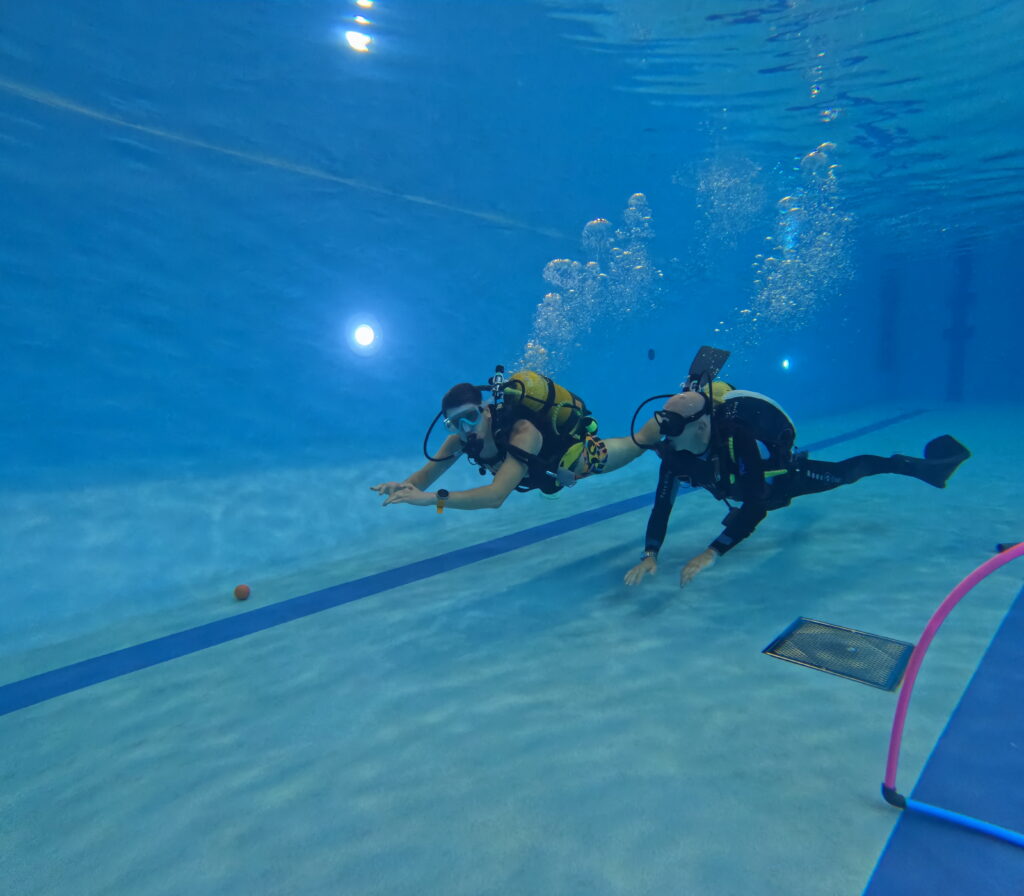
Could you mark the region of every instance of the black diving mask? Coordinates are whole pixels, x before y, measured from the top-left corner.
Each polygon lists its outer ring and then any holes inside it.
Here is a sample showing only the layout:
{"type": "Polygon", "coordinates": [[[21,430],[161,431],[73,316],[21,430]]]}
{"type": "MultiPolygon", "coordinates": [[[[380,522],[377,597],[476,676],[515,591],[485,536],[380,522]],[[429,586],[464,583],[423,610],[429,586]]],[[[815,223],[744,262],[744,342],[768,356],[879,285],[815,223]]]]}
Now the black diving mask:
{"type": "Polygon", "coordinates": [[[671,438],[682,434],[687,425],[700,419],[709,413],[709,401],[707,396],[703,396],[705,400],[704,407],[693,414],[685,416],[673,411],[663,410],[655,411],[653,415],[659,426],[659,431],[662,436],[671,438]]]}

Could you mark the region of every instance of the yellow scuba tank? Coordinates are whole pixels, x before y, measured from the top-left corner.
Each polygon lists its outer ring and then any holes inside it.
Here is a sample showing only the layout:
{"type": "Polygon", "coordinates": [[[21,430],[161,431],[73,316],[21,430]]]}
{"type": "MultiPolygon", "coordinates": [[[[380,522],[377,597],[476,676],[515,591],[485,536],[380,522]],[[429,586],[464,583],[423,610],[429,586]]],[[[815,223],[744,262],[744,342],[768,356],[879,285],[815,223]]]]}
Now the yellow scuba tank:
{"type": "Polygon", "coordinates": [[[505,383],[503,390],[504,404],[511,406],[520,406],[544,423],[549,424],[555,434],[563,436],[577,436],[596,428],[582,399],[545,376],[534,371],[523,370],[511,374],[505,383]]]}
{"type": "MultiPolygon", "coordinates": [[[[711,385],[711,396],[714,407],[717,407],[723,403],[725,399],[725,395],[734,390],[733,385],[721,380],[714,380],[711,385]]],[[[707,394],[706,388],[702,390],[707,394]]]]}

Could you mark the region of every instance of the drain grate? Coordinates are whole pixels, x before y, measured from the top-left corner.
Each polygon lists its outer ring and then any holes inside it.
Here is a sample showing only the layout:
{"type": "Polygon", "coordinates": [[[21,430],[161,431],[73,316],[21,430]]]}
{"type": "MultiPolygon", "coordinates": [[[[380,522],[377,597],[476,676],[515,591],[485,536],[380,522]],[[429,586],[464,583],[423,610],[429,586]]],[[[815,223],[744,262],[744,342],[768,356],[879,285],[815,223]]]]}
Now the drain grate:
{"type": "Polygon", "coordinates": [[[914,645],[884,637],[799,616],[796,621],[762,651],[768,655],[886,690],[895,690],[901,681],[914,645]]]}

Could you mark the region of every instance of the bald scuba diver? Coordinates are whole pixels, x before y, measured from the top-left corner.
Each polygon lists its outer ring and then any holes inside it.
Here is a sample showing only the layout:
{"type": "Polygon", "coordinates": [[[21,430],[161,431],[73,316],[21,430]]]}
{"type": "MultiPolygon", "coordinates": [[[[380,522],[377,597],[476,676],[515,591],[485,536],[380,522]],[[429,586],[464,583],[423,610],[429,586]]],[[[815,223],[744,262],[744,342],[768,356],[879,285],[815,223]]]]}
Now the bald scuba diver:
{"type": "Polygon", "coordinates": [[[706,386],[691,380],[686,390],[671,396],[655,396],[668,399],[654,417],[662,439],[655,449],[661,459],[655,502],[647,524],[645,547],[640,562],[625,573],[625,584],[635,585],[657,570],[657,557],[665,538],[669,519],[680,483],[704,489],[729,506],[722,533],[703,552],[688,562],[680,571],[680,588],[689,584],[695,576],[754,532],[769,512],[789,505],[793,498],[831,490],[858,481],[864,477],[888,473],[916,478],[942,489],[958,467],[971,456],[967,448],[949,434],[937,437],[925,446],[924,457],[860,455],[838,462],[817,461],[794,449],[795,429],[789,417],[773,400],[758,393],[736,390],[721,381],[707,381],[706,386]]]}
{"type": "Polygon", "coordinates": [[[550,496],[589,476],[611,472],[631,462],[659,441],[657,424],[650,420],[635,437],[599,438],[597,422],[582,399],[541,374],[527,370],[515,372],[505,379],[504,368],[499,366],[486,385],[457,384],[442,397],[441,410],[426,433],[423,449],[428,463],[404,480],[381,483],[370,488],[386,498],[382,506],[400,503],[435,507],[439,514],[446,508],[473,510],[500,507],[512,492],[539,491],[550,496]],[[463,455],[483,474],[492,473],[493,480],[482,487],[461,491],[425,491],[463,455]],[[449,434],[436,457],[426,449],[432,430],[441,419],[449,434]],[[491,393],[491,401],[484,401],[485,392],[491,393]]]}

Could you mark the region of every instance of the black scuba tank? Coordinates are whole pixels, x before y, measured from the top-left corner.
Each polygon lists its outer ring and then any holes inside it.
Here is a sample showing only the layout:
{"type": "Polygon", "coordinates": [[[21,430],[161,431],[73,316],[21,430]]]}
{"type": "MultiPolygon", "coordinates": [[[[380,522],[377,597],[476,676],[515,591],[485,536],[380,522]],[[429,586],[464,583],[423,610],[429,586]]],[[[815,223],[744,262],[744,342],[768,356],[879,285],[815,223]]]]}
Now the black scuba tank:
{"type": "Polygon", "coordinates": [[[715,412],[716,421],[734,421],[742,423],[754,437],[765,446],[769,454],[766,462],[772,466],[784,467],[792,458],[796,434],[794,423],[781,407],[771,399],[759,393],[741,390],[735,390],[726,394],[715,412]]]}

